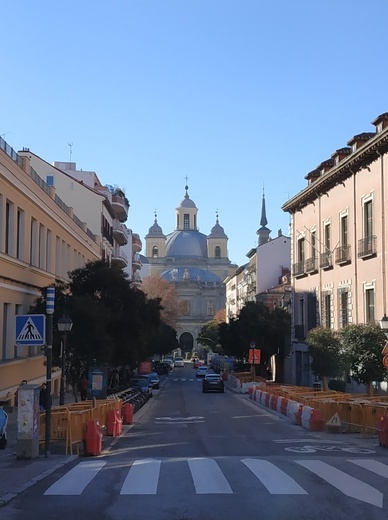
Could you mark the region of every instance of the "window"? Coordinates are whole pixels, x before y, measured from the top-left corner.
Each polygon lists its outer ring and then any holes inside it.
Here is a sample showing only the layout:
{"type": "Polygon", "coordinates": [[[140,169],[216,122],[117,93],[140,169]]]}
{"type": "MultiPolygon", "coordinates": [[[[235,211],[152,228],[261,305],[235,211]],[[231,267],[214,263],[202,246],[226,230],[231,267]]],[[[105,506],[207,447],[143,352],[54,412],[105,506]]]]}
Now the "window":
{"type": "Polygon", "coordinates": [[[370,323],[375,321],[374,302],[374,288],[367,288],[365,291],[365,319],[366,323],[370,323]]]}
{"type": "Polygon", "coordinates": [[[158,248],[157,246],[153,246],[152,251],[152,257],[154,258],[158,258],[159,254],[158,253],[158,248]]]}
{"type": "Polygon", "coordinates": [[[10,205],[8,201],[6,203],[5,225],[5,253],[9,255],[10,249],[10,205]]]}
{"type": "Polygon", "coordinates": [[[311,258],[316,258],[316,231],[312,231],[311,234],[311,258]]]}
{"type": "Polygon", "coordinates": [[[298,262],[304,262],[305,256],[305,238],[303,237],[298,240],[297,243],[298,250],[297,251],[297,258],[298,262]]]}
{"type": "Polygon", "coordinates": [[[46,178],[46,184],[49,186],[54,186],[54,176],[52,175],[47,175],[46,178]]]}
{"type": "Polygon", "coordinates": [[[215,258],[220,258],[221,256],[221,250],[219,246],[216,246],[215,249],[215,258]]]}
{"type": "Polygon", "coordinates": [[[373,233],[373,224],[372,205],[372,200],[370,200],[364,203],[364,238],[367,238],[372,237],[373,233]]]}
{"type": "Polygon", "coordinates": [[[208,301],[207,304],[207,315],[210,316],[214,316],[214,308],[213,303],[212,301],[208,301]]]}
{"type": "Polygon", "coordinates": [[[349,319],[348,304],[349,296],[348,289],[346,288],[343,288],[339,289],[339,324],[341,328],[342,328],[346,327],[349,323],[349,319]]]}
{"type": "Polygon", "coordinates": [[[331,293],[327,291],[326,291],[322,293],[322,326],[325,328],[329,329],[332,327],[331,310],[332,312],[331,305],[331,293]]]}
{"type": "Polygon", "coordinates": [[[189,229],[189,214],[184,214],[184,229],[189,229]]]}
{"type": "Polygon", "coordinates": [[[348,216],[346,215],[340,218],[340,240],[341,246],[345,246],[348,245],[348,216]]]}
{"type": "Polygon", "coordinates": [[[326,252],[328,252],[328,254],[331,250],[331,233],[330,224],[325,224],[324,227],[324,244],[326,252]]]}

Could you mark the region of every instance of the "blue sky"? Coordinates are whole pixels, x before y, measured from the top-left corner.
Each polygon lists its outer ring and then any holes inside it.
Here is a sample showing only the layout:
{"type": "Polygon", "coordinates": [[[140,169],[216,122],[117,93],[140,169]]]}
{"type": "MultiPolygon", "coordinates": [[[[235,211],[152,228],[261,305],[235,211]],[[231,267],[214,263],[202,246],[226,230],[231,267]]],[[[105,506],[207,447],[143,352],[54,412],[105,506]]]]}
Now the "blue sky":
{"type": "Polygon", "coordinates": [[[289,215],[280,210],[285,201],[307,186],[304,176],[359,132],[374,131],[371,121],[388,110],[388,82],[386,25],[388,18],[387,0],[179,0],[12,0],[1,5],[1,30],[2,54],[0,134],[16,151],[25,146],[48,162],[69,160],[71,142],[72,158],[79,169],[96,171],[103,184],[116,184],[124,189],[131,205],[127,225],[144,239],[157,211],[159,223],[166,234],[174,230],[176,206],[182,201],[187,175],[190,195],[199,209],[198,224],[201,232],[208,234],[219,211],[219,220],[229,238],[229,259],[240,265],[247,261],[246,253],[257,244],[263,187],[265,191],[268,225],[274,238],[279,228],[288,235],[289,215]]]}

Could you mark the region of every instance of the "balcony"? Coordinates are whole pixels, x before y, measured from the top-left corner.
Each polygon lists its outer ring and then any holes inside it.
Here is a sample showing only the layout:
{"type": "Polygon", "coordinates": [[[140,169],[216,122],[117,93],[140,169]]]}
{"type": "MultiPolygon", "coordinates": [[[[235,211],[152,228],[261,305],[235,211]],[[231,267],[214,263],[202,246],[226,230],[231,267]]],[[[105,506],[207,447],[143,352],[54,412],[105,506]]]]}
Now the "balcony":
{"type": "Polygon", "coordinates": [[[345,264],[350,263],[351,259],[350,254],[350,246],[351,245],[347,244],[336,248],[335,253],[335,262],[337,265],[341,265],[345,264]]]}
{"type": "Polygon", "coordinates": [[[320,268],[323,269],[329,269],[333,267],[332,253],[329,251],[325,252],[320,254],[320,268]]]}
{"type": "Polygon", "coordinates": [[[306,274],[305,269],[305,262],[303,261],[301,261],[294,264],[293,265],[293,275],[296,277],[300,277],[305,275],[306,274]]]}
{"type": "Polygon", "coordinates": [[[306,260],[306,267],[305,269],[306,273],[312,273],[317,271],[318,270],[318,266],[317,257],[312,257],[306,260]]]}
{"type": "Polygon", "coordinates": [[[126,226],[117,220],[113,220],[113,235],[115,239],[120,245],[124,245],[128,243],[128,232],[126,226]]]}
{"type": "Polygon", "coordinates": [[[142,243],[139,235],[135,233],[133,233],[132,236],[132,249],[133,253],[137,253],[141,251],[142,247],[142,243]]]}
{"type": "Polygon", "coordinates": [[[117,217],[119,221],[123,222],[127,220],[128,217],[129,203],[125,197],[126,196],[116,195],[112,195],[112,205],[117,217]]]}
{"type": "Polygon", "coordinates": [[[128,259],[125,253],[119,248],[115,248],[112,254],[112,262],[118,263],[122,268],[124,268],[128,266],[128,259]]]}
{"type": "Polygon", "coordinates": [[[377,252],[376,247],[376,241],[377,237],[373,235],[374,236],[369,236],[359,240],[358,243],[358,257],[361,258],[366,258],[370,257],[375,256],[377,252]]]}
{"type": "Polygon", "coordinates": [[[140,260],[140,255],[137,253],[136,252],[133,256],[132,261],[132,267],[133,271],[141,269],[142,265],[141,258],[140,260]]]}

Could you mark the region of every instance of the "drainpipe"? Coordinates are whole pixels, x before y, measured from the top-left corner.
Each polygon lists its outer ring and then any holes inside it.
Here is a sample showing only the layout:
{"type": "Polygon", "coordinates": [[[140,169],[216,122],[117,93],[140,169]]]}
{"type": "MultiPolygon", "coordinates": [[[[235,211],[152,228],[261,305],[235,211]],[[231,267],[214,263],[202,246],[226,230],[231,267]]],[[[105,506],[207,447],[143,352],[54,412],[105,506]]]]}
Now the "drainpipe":
{"type": "Polygon", "coordinates": [[[357,239],[356,208],[357,210],[356,201],[356,174],[351,170],[350,170],[353,175],[353,215],[354,239],[353,237],[354,243],[353,263],[354,265],[354,287],[352,292],[354,301],[353,309],[355,309],[356,319],[355,323],[357,324],[359,323],[358,316],[358,283],[357,276],[358,278],[357,267],[357,258],[358,260],[357,251],[357,239]]]}
{"type": "Polygon", "coordinates": [[[380,176],[381,205],[381,216],[382,228],[381,226],[382,234],[381,242],[382,246],[381,252],[382,264],[381,270],[382,282],[382,303],[383,315],[385,316],[387,311],[386,306],[386,280],[385,255],[386,257],[385,248],[385,210],[384,199],[385,201],[384,192],[384,169],[383,156],[378,150],[377,153],[379,155],[381,163],[380,176]]]}

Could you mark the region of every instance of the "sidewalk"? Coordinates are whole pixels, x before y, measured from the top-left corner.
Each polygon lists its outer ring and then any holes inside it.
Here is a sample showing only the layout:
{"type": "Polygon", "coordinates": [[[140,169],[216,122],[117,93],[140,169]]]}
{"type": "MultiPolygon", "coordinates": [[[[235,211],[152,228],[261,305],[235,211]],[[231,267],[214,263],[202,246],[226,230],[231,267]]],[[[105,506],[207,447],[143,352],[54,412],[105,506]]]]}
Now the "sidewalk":
{"type": "MultiPolygon", "coordinates": [[[[60,446],[51,445],[51,452],[49,456],[45,457],[43,449],[38,457],[33,459],[19,460],[16,459],[17,432],[17,408],[10,412],[7,411],[8,415],[7,435],[8,439],[7,447],[3,450],[0,450],[0,482],[0,508],[5,505],[18,495],[62,466],[76,459],[78,455],[66,455],[64,444],[60,446]]],[[[103,452],[109,450],[118,438],[108,437],[104,436],[103,441],[103,452]]],[[[65,397],[65,403],[74,403],[74,396],[69,392],[65,397]]],[[[58,405],[57,399],[53,404],[58,405]]]]}

